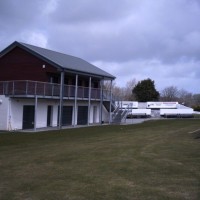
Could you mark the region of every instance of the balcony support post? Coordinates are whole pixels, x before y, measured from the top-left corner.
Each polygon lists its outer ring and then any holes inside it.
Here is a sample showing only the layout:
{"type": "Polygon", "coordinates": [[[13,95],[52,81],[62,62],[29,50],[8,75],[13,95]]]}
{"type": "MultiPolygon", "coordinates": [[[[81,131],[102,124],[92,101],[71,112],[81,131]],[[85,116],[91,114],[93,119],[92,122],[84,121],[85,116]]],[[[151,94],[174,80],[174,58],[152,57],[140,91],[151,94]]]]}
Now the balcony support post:
{"type": "Polygon", "coordinates": [[[37,95],[37,82],[34,82],[34,85],[35,95],[37,95]]]}
{"type": "Polygon", "coordinates": [[[65,75],[64,71],[62,71],[60,77],[60,101],[59,105],[60,103],[59,108],[59,129],[62,129],[62,121],[63,107],[63,98],[64,84],[64,75],[65,75]]]}
{"type": "Polygon", "coordinates": [[[38,102],[38,98],[36,94],[35,96],[35,104],[34,117],[34,131],[36,131],[37,125],[37,112],[38,102]]]}
{"type": "Polygon", "coordinates": [[[78,75],[76,74],[75,88],[75,92],[74,105],[74,116],[73,125],[76,126],[77,122],[77,101],[78,87],[78,75]]]}
{"type": "Polygon", "coordinates": [[[109,124],[111,124],[112,120],[112,113],[111,109],[112,103],[112,81],[111,79],[110,86],[110,99],[109,112],[109,124]]]}
{"type": "Polygon", "coordinates": [[[101,80],[100,83],[100,88],[101,86],[100,91],[100,109],[99,113],[100,115],[99,120],[100,118],[100,124],[104,123],[102,121],[102,116],[103,102],[103,88],[104,80],[101,80]]]}
{"type": "Polygon", "coordinates": [[[89,77],[89,84],[88,97],[88,126],[90,123],[90,116],[91,102],[91,77],[89,77]]]}

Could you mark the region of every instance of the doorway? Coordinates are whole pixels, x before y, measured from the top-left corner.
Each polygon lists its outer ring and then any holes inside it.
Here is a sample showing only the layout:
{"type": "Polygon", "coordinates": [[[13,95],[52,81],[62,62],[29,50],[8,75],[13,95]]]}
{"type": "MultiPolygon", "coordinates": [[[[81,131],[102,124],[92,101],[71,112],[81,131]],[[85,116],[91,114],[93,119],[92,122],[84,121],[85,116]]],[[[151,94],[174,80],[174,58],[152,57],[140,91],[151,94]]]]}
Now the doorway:
{"type": "Polygon", "coordinates": [[[78,106],[78,113],[77,124],[80,125],[86,125],[88,122],[88,106],[78,106]]]}
{"type": "Polygon", "coordinates": [[[33,129],[34,127],[35,110],[35,106],[29,105],[24,105],[23,108],[23,116],[22,129],[33,129]]]}
{"type": "Polygon", "coordinates": [[[52,115],[53,111],[52,113],[53,109],[53,106],[49,105],[48,104],[47,111],[47,127],[53,126],[52,125],[52,115]]]}
{"type": "Polygon", "coordinates": [[[93,123],[97,123],[97,106],[94,106],[93,109],[93,123]]]}
{"type": "MultiPolygon", "coordinates": [[[[72,120],[73,110],[73,106],[63,106],[62,115],[62,124],[63,126],[72,125],[72,120]]],[[[60,107],[58,106],[58,125],[59,123],[59,115],[60,109],[59,109],[60,107]]]]}

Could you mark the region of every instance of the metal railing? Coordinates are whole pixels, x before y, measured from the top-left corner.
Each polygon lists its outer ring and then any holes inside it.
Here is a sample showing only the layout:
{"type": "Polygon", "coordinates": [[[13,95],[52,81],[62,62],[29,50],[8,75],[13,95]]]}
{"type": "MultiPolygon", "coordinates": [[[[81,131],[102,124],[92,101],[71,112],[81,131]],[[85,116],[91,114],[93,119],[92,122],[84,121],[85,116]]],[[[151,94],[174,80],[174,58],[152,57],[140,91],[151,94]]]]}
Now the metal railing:
{"type": "Polygon", "coordinates": [[[132,103],[129,104],[125,107],[124,108],[120,106],[120,105],[119,103],[117,107],[116,105],[116,108],[113,113],[112,118],[112,122],[115,123],[120,123],[126,120],[127,115],[131,113],[132,111],[132,103]]]}
{"type": "Polygon", "coordinates": [[[124,120],[125,121],[127,117],[127,115],[132,113],[132,103],[129,103],[127,107],[123,110],[122,116],[122,120],[124,120]]]}
{"type": "MultiPolygon", "coordinates": [[[[19,80],[15,81],[0,81],[0,95],[15,96],[26,96],[31,95],[35,96],[35,95],[39,96],[50,97],[59,97],[60,95],[60,84],[51,83],[34,81],[26,80],[19,80]]],[[[65,98],[75,98],[75,94],[76,86],[72,85],[64,85],[63,96],[65,98]]],[[[85,87],[79,86],[77,88],[77,98],[80,98],[85,99],[89,98],[89,87],[85,87]]],[[[100,88],[91,88],[91,96],[90,94],[91,99],[99,100],[101,97],[101,93],[100,88]]],[[[107,100],[110,98],[106,95],[104,95],[102,99],[107,100]]],[[[109,92],[105,91],[103,93],[107,94],[109,92]]]]}

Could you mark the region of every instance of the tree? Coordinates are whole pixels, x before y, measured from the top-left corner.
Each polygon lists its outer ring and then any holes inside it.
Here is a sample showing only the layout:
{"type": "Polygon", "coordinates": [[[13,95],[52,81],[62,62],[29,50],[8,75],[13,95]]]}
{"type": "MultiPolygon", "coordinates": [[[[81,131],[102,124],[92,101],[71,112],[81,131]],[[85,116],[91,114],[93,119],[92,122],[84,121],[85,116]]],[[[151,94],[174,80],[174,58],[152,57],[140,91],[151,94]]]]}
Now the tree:
{"type": "MultiPolygon", "coordinates": [[[[116,99],[122,101],[120,100],[127,101],[133,101],[135,100],[133,95],[132,92],[133,87],[136,85],[136,79],[132,79],[127,82],[125,87],[121,87],[117,86],[115,81],[112,82],[112,93],[113,95],[116,99]]],[[[104,83],[103,88],[108,91],[110,91],[111,83],[110,81],[104,81],[104,83]]]]}
{"type": "Polygon", "coordinates": [[[144,79],[146,80],[143,80],[137,83],[137,85],[133,88],[132,92],[135,97],[137,101],[143,102],[152,101],[158,101],[159,99],[160,94],[159,93],[155,88],[155,85],[153,80],[149,79],[144,79]]]}
{"type": "Polygon", "coordinates": [[[192,108],[193,106],[194,111],[196,111],[200,112],[200,94],[194,94],[193,97],[193,103],[192,108]]]}
{"type": "Polygon", "coordinates": [[[161,92],[161,100],[166,101],[178,101],[179,89],[178,91],[177,87],[173,86],[171,86],[164,88],[161,92]]]}
{"type": "Polygon", "coordinates": [[[194,105],[199,106],[200,106],[200,94],[194,94],[193,97],[194,101],[194,105]]]}
{"type": "Polygon", "coordinates": [[[179,90],[179,96],[178,94],[179,98],[179,103],[180,103],[186,106],[192,106],[193,104],[193,97],[192,93],[189,92],[183,89],[179,90]]]}
{"type": "Polygon", "coordinates": [[[122,89],[124,94],[123,98],[124,96],[123,100],[130,101],[134,101],[135,99],[134,94],[133,96],[132,90],[135,86],[137,82],[136,83],[136,79],[132,79],[127,82],[125,87],[123,88],[122,89]]]}
{"type": "MultiPolygon", "coordinates": [[[[112,96],[113,94],[114,98],[122,100],[120,99],[122,99],[124,95],[121,87],[116,86],[116,82],[114,80],[112,83],[112,96]]],[[[103,85],[103,89],[108,93],[110,92],[111,86],[111,81],[104,81],[103,85]]]]}
{"type": "Polygon", "coordinates": [[[182,104],[186,106],[192,106],[194,103],[194,101],[192,93],[189,92],[183,89],[180,90],[176,87],[174,86],[170,86],[165,88],[161,91],[161,96],[160,100],[165,101],[177,101],[182,104]]]}

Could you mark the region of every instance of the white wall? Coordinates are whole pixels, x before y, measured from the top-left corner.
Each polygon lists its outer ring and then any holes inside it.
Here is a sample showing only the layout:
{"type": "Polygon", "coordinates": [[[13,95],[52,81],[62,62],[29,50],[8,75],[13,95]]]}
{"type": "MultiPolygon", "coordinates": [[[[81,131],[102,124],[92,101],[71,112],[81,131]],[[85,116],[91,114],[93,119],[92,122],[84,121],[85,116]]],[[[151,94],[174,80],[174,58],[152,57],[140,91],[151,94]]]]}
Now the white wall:
{"type": "Polygon", "coordinates": [[[91,124],[95,123],[99,123],[100,122],[99,117],[99,113],[100,109],[99,108],[99,104],[95,102],[93,103],[91,103],[90,116],[89,123],[91,124]],[[96,108],[96,112],[95,110],[96,108]]]}
{"type": "Polygon", "coordinates": [[[0,130],[7,130],[9,129],[8,125],[9,113],[9,98],[5,97],[4,95],[0,95],[0,130]]]}
{"type": "Polygon", "coordinates": [[[147,115],[151,115],[151,109],[132,109],[132,113],[133,115],[136,114],[144,114],[145,113],[147,115]]]}
{"type": "MultiPolygon", "coordinates": [[[[0,96],[2,103],[0,103],[0,130],[18,130],[22,129],[23,119],[23,106],[26,105],[30,105],[35,106],[35,99],[8,98],[4,96],[0,96]]],[[[47,99],[38,99],[37,102],[37,113],[36,120],[37,118],[36,127],[39,128],[46,127],[47,125],[47,113],[48,105],[52,105],[52,116],[51,125],[53,126],[57,126],[59,100],[47,99]]],[[[91,101],[90,114],[89,122],[90,124],[95,123],[100,123],[100,103],[96,101],[91,101]]],[[[104,106],[102,106],[103,110],[102,111],[102,121],[107,122],[109,121],[109,114],[107,110],[106,110],[104,106]]],[[[74,124],[74,100],[70,101],[68,100],[63,102],[63,106],[72,106],[73,108],[72,125],[74,124]]],[[[88,101],[77,101],[77,108],[78,110],[78,106],[88,106],[88,101]]],[[[75,126],[77,123],[77,119],[75,119],[75,126]]]]}
{"type": "Polygon", "coordinates": [[[134,101],[118,101],[120,102],[116,102],[116,106],[119,106],[123,108],[128,108],[126,107],[134,108],[138,108],[138,102],[134,101]]]}
{"type": "Polygon", "coordinates": [[[109,121],[109,113],[103,105],[102,114],[102,121],[104,121],[104,123],[108,123],[109,121]]]}
{"type": "MultiPolygon", "coordinates": [[[[47,125],[47,113],[48,105],[51,105],[53,109],[52,110],[52,116],[51,125],[53,126],[57,126],[59,100],[45,99],[38,99],[37,102],[37,106],[36,127],[39,128],[46,127],[47,125]]],[[[35,99],[18,99],[12,98],[10,101],[10,111],[11,121],[10,126],[11,124],[11,130],[15,130],[22,129],[23,117],[23,106],[26,105],[31,105],[35,106],[35,99]]],[[[3,98],[4,103],[0,104],[0,112],[4,113],[2,119],[0,123],[1,124],[0,129],[5,130],[7,130],[8,118],[8,108],[9,102],[7,97],[6,102],[3,98]]],[[[100,122],[99,117],[100,111],[100,107],[98,102],[91,102],[90,115],[89,123],[98,123],[100,122]],[[94,114],[94,111],[94,107],[96,107],[96,110],[94,114]]],[[[63,102],[63,106],[71,106],[73,107],[72,126],[74,123],[74,101],[69,101],[69,100],[63,102]]],[[[77,104],[77,108],[78,110],[78,106],[88,106],[88,101],[78,101],[77,104]]],[[[105,121],[107,120],[109,116],[107,111],[103,109],[103,120],[105,121]]],[[[77,119],[75,119],[75,126],[77,123],[77,119]]]]}
{"type": "MultiPolygon", "coordinates": [[[[22,102],[22,100],[19,101],[15,99],[11,99],[11,124],[12,130],[22,129],[22,119],[23,115],[22,117],[23,113],[23,104],[25,104],[25,102],[22,102]]],[[[34,104],[28,101],[27,103],[26,101],[27,105],[32,105],[34,104]]]]}
{"type": "Polygon", "coordinates": [[[147,102],[147,108],[157,108],[160,109],[158,108],[163,109],[176,109],[178,104],[178,102],[147,102]]]}
{"type": "MultiPolygon", "coordinates": [[[[57,126],[57,110],[58,104],[56,100],[48,100],[38,99],[37,113],[36,120],[37,118],[36,124],[37,128],[46,127],[47,125],[47,106],[50,105],[53,107],[53,115],[52,124],[53,126],[57,126]]],[[[33,99],[11,99],[11,122],[12,130],[21,129],[22,129],[23,113],[23,106],[26,105],[35,105],[35,100],[33,99]]]]}
{"type": "Polygon", "coordinates": [[[189,108],[187,109],[160,109],[160,115],[171,114],[193,114],[193,109],[189,108]]]}

